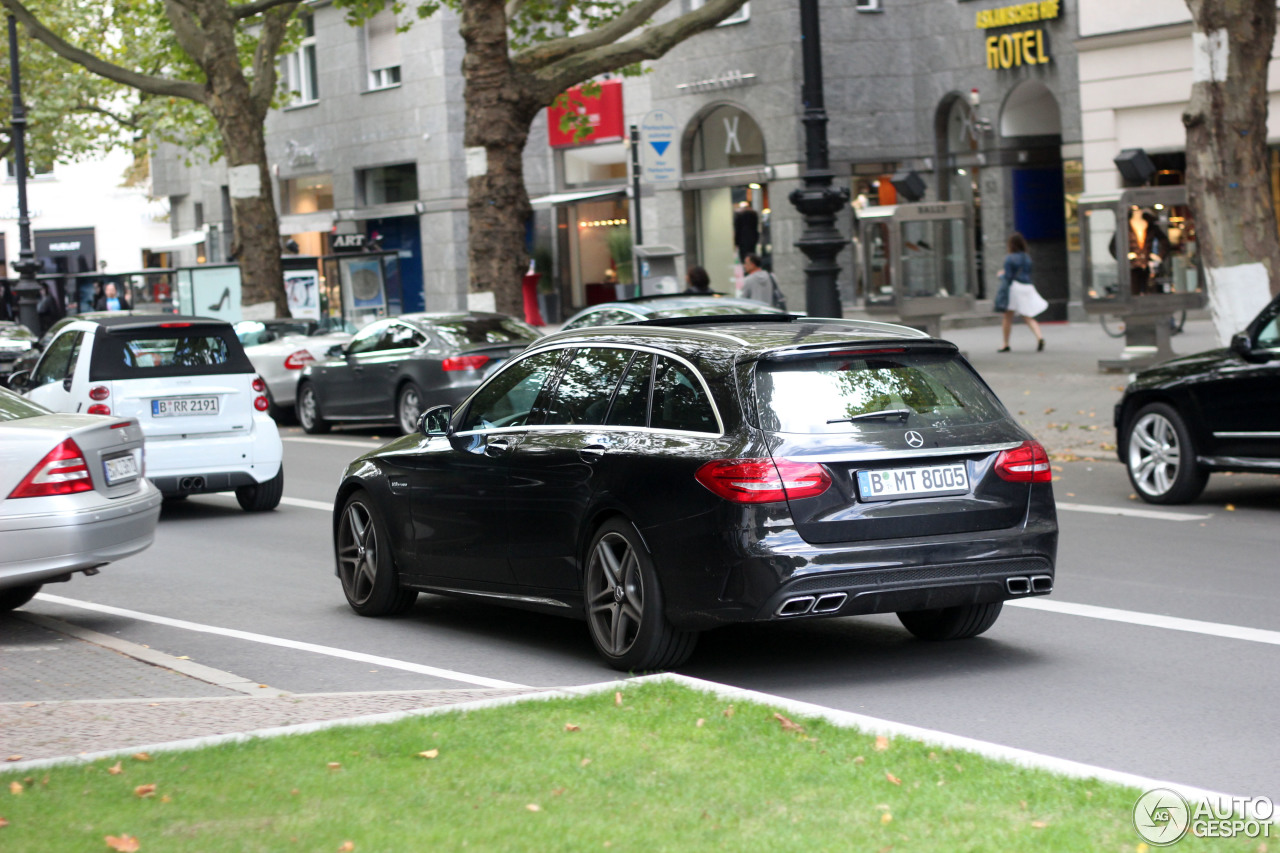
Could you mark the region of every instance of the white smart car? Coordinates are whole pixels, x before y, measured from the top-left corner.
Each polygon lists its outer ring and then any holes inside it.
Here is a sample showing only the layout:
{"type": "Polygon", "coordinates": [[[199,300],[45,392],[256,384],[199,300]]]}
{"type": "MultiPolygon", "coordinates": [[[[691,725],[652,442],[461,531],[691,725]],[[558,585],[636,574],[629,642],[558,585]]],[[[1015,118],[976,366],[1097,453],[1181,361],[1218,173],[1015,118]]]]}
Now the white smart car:
{"type": "Polygon", "coordinates": [[[279,504],[283,489],[282,446],[275,423],[269,416],[265,382],[256,374],[230,323],[210,318],[166,315],[121,315],[69,322],[49,344],[29,374],[15,373],[9,383],[24,396],[55,411],[137,418],[146,437],[146,475],[168,499],[209,492],[234,491],[241,506],[248,511],[272,510],[279,504]]]}

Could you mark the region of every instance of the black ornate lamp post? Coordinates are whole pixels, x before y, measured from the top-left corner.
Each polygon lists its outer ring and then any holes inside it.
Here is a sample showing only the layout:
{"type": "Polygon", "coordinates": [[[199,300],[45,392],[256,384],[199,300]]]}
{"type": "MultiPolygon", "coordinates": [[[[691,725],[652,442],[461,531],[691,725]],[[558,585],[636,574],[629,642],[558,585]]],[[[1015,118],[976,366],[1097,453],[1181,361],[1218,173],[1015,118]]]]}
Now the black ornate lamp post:
{"type": "Polygon", "coordinates": [[[830,170],[826,125],[828,121],[824,101],[818,0],[800,0],[803,68],[804,76],[802,95],[805,107],[806,169],[803,176],[804,186],[790,193],[790,201],[805,218],[805,227],[796,245],[806,256],[806,310],[810,316],[841,317],[842,311],[837,284],[839,267],[834,260],[848,242],[835,228],[836,214],[850,201],[848,188],[832,186],[834,175],[830,170]]]}
{"type": "Polygon", "coordinates": [[[26,117],[21,98],[17,27],[15,18],[11,13],[8,17],[8,31],[12,100],[11,120],[14,151],[14,162],[18,193],[20,250],[18,259],[11,264],[20,277],[15,289],[18,299],[21,322],[37,335],[40,331],[37,307],[40,296],[40,287],[34,276],[40,265],[34,256],[28,212],[26,188],[27,165],[25,151],[25,137],[26,117]]]}

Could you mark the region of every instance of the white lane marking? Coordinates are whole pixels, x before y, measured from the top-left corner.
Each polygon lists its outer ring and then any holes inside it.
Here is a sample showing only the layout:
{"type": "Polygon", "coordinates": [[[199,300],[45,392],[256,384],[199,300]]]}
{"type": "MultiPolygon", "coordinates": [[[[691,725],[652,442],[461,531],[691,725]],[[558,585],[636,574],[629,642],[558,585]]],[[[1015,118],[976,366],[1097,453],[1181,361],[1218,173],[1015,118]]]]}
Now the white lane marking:
{"type": "Polygon", "coordinates": [[[291,442],[342,446],[358,449],[364,447],[370,448],[379,447],[385,442],[380,440],[364,439],[352,439],[348,440],[331,438],[323,438],[296,436],[281,436],[282,441],[291,442]]]}
{"type": "Polygon", "coordinates": [[[1129,517],[1174,521],[1195,521],[1208,519],[1213,516],[1206,514],[1195,514],[1121,507],[1114,507],[1063,502],[1056,502],[1057,508],[1062,510],[1080,512],[1129,517]]]}
{"type": "MultiPolygon", "coordinates": [[[[333,504],[329,502],[306,499],[286,497],[282,497],[280,502],[284,505],[316,510],[327,512],[332,512],[333,508],[333,504]]],[[[234,494],[230,493],[208,493],[200,496],[204,497],[230,499],[234,499],[234,494]]]]}
{"type": "Polygon", "coordinates": [[[1034,598],[1006,601],[1009,605],[1036,610],[1143,626],[1274,645],[1280,645],[1280,632],[1262,629],[1103,607],[1077,603],[1034,598]]]}
{"type": "Polygon", "coordinates": [[[404,661],[327,646],[197,623],[43,593],[36,598],[53,603],[198,632],[212,634],[274,646],[319,654],[342,659],[412,672],[484,687],[521,688],[525,685],[404,661]]]}

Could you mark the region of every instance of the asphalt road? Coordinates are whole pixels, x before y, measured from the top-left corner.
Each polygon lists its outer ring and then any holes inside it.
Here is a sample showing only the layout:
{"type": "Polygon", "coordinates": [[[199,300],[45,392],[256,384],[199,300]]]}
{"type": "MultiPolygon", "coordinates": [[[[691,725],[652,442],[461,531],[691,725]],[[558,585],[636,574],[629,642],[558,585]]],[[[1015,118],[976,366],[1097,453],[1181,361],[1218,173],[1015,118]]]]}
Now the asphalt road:
{"type": "MultiPolygon", "coordinates": [[[[1051,609],[1009,606],[992,630],[976,640],[947,644],[916,642],[889,616],[733,627],[707,633],[684,672],[693,676],[1212,790],[1280,799],[1280,768],[1272,738],[1280,700],[1280,584],[1276,556],[1280,477],[1215,476],[1201,501],[1186,507],[1155,509],[1133,499],[1122,468],[1113,461],[1081,461],[1056,464],[1062,530],[1056,594],[1033,602],[1051,609]],[[1074,612],[1072,604],[1103,609],[1074,612]]],[[[228,496],[199,497],[165,508],[154,547],[105,570],[101,576],[49,587],[28,609],[296,693],[521,685],[553,687],[601,682],[615,675],[597,660],[583,623],[425,595],[405,617],[367,620],[349,611],[332,568],[329,503],[344,463],[375,442],[376,429],[309,438],[296,429],[285,430],[286,500],[277,512],[249,516],[228,496]],[[135,616],[89,609],[98,606],[134,611],[135,616]]]]}

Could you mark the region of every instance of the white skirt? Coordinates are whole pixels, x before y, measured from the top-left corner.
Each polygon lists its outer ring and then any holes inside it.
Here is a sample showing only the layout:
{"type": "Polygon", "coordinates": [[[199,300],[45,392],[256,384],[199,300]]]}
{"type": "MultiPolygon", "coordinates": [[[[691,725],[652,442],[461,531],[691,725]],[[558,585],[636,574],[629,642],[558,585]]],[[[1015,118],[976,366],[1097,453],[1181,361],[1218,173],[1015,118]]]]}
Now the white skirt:
{"type": "Polygon", "coordinates": [[[1033,318],[1047,309],[1049,303],[1040,296],[1033,284],[1014,281],[1011,285],[1009,293],[1008,309],[1021,316],[1033,318]]]}

